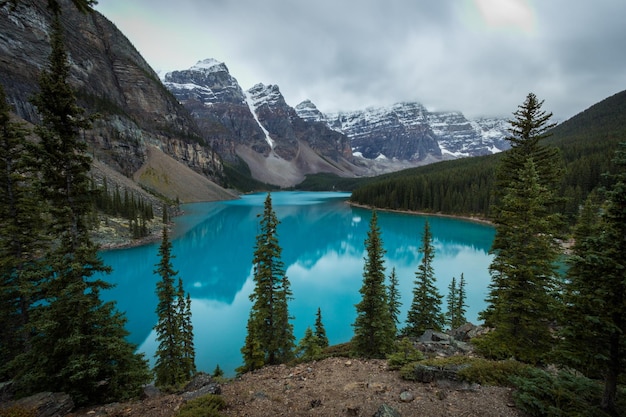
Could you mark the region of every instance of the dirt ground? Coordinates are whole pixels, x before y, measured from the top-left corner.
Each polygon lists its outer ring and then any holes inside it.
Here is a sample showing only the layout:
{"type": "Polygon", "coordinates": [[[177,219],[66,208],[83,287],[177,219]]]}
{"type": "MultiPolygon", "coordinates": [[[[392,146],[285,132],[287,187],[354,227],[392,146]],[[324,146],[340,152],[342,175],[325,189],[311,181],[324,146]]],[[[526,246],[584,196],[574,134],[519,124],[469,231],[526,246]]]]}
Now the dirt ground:
{"type": "MultiPolygon", "coordinates": [[[[382,404],[386,404],[399,412],[402,417],[420,416],[437,417],[441,416],[486,417],[524,417],[514,406],[510,389],[499,387],[474,387],[464,390],[432,384],[415,383],[401,379],[398,371],[387,370],[386,360],[360,360],[341,358],[329,358],[324,360],[290,367],[284,365],[264,368],[232,380],[222,385],[222,395],[228,406],[221,412],[224,416],[257,417],[280,416],[373,416],[382,404]]],[[[135,402],[111,405],[73,413],[72,417],[106,416],[125,417],[153,416],[158,417],[174,417],[184,402],[179,395],[164,395],[159,397],[135,402]]]]}

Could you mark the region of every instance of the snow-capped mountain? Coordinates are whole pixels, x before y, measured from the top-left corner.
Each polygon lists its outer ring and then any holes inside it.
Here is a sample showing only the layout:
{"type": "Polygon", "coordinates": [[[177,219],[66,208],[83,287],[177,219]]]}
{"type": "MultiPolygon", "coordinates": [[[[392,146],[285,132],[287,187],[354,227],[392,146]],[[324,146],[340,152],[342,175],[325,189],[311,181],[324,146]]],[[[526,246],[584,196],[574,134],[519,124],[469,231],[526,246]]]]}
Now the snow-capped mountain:
{"type": "Polygon", "coordinates": [[[468,120],[461,112],[431,112],[419,103],[410,102],[349,112],[323,114],[309,99],[293,108],[287,104],[277,85],[256,84],[245,92],[224,63],[211,59],[206,59],[185,70],[167,73],[164,78],[164,84],[192,114],[200,127],[211,140],[211,145],[222,158],[233,163],[245,162],[256,179],[282,186],[294,185],[310,173],[331,172],[344,176],[372,175],[453,158],[482,155],[498,152],[507,148],[505,122],[498,119],[468,120]]]}
{"type": "Polygon", "coordinates": [[[244,92],[235,78],[231,76],[225,64],[212,59],[206,59],[186,70],[172,72],[165,75],[164,84],[192,114],[197,120],[198,124],[212,139],[212,145],[223,158],[233,163],[245,162],[255,179],[281,186],[292,186],[303,180],[306,174],[321,172],[330,172],[343,176],[352,176],[356,173],[362,174],[361,169],[353,164],[349,138],[343,134],[335,131],[324,124],[302,120],[293,108],[288,106],[277,85],[257,84],[244,92]]]}
{"type": "Polygon", "coordinates": [[[308,100],[296,105],[296,110],[301,118],[325,123],[330,127],[350,137],[354,154],[370,159],[383,158],[425,163],[435,160],[482,155],[498,152],[509,148],[505,140],[507,124],[506,120],[483,118],[469,121],[461,112],[430,112],[423,105],[413,102],[399,103],[386,107],[374,107],[356,111],[327,114],[320,112],[312,102],[308,100]]]}

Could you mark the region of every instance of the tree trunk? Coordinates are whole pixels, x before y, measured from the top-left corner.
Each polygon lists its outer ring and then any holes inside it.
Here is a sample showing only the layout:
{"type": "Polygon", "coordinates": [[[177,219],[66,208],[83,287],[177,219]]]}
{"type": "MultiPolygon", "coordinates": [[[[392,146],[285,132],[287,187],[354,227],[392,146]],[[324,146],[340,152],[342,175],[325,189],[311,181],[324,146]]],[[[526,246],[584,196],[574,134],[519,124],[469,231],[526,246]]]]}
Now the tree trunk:
{"type": "Polygon", "coordinates": [[[620,335],[615,331],[611,333],[609,340],[610,345],[609,348],[609,357],[607,373],[605,377],[605,384],[603,396],[601,403],[602,409],[611,415],[617,416],[618,414],[615,405],[617,385],[619,374],[620,352],[620,335]]]}

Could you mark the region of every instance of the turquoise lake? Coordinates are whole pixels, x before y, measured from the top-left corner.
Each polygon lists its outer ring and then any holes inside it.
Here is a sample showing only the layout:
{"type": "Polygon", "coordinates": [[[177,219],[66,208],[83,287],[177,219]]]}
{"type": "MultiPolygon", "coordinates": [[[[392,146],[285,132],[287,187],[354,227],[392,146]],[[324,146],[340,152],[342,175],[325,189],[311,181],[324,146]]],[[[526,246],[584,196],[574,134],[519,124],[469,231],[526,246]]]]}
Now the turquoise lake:
{"type": "MultiPolygon", "coordinates": [[[[211,372],[218,363],[229,377],[241,363],[240,349],[245,339],[246,325],[251,304],[248,297],[253,288],[251,260],[266,193],[244,195],[240,200],[183,205],[184,215],[176,218],[172,233],[172,262],[191,297],[197,370],[211,372]]],[[[294,333],[298,340],[303,336],[307,326],[313,326],[317,307],[321,308],[324,325],[331,344],[349,341],[352,336],[352,324],[356,315],[354,305],[359,302],[365,253],[364,246],[372,211],[347,205],[349,194],[332,192],[273,192],[273,207],[281,223],[277,231],[286,273],[290,280],[294,298],[288,306],[293,317],[294,333]]],[[[445,300],[451,279],[464,273],[467,293],[467,320],[478,324],[477,315],[485,306],[484,300],[490,280],[488,268],[492,258],[488,253],[496,231],[490,226],[465,220],[441,217],[379,212],[378,222],[386,252],[385,265],[388,276],[394,266],[399,279],[402,305],[401,318],[405,318],[412,299],[413,280],[422,255],[418,253],[425,220],[430,223],[435,250],[434,269],[438,287],[445,300]]],[[[118,309],[126,314],[131,339],[152,363],[156,347],[153,330],[157,300],[155,289],[158,278],[154,273],[159,242],[144,246],[101,252],[102,259],[114,270],[106,279],[117,286],[111,290],[103,292],[103,300],[116,300],[118,309]]]]}

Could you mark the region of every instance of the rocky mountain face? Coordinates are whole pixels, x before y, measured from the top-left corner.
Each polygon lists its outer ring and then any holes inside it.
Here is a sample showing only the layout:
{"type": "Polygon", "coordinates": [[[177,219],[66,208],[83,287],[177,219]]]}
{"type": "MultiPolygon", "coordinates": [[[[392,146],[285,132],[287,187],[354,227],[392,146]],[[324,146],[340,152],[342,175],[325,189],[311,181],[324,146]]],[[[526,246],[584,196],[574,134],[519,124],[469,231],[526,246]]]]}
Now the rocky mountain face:
{"type": "MultiPolygon", "coordinates": [[[[372,175],[449,158],[479,155],[505,149],[503,122],[498,120],[468,120],[459,112],[442,113],[430,112],[418,103],[403,103],[388,107],[333,114],[323,114],[309,101],[292,107],[286,103],[277,85],[258,84],[244,91],[225,65],[209,58],[186,70],[169,72],[162,82],[124,35],[109,21],[97,12],[86,14],[79,13],[69,0],[60,0],[71,71],[70,83],[76,88],[78,101],[89,112],[100,116],[84,136],[94,157],[116,171],[164,195],[175,198],[182,188],[165,186],[176,176],[158,172],[158,167],[175,167],[162,158],[171,158],[182,167],[188,168],[219,184],[224,178],[222,160],[241,166],[243,161],[255,179],[281,186],[294,186],[308,174],[324,172],[345,176],[372,175]]],[[[14,5],[8,1],[0,7],[0,80],[18,116],[32,123],[38,123],[37,111],[29,101],[38,88],[38,77],[48,60],[51,17],[44,1],[22,0],[14,5]]]]}
{"type": "Polygon", "coordinates": [[[287,105],[277,85],[257,84],[246,91],[242,90],[237,81],[229,72],[225,64],[211,59],[207,59],[186,70],[169,72],[164,78],[164,84],[193,115],[201,129],[211,137],[211,144],[225,159],[235,162],[239,159],[245,161],[256,179],[280,186],[289,186],[297,184],[309,173],[330,172],[343,176],[353,176],[363,169],[354,164],[349,137],[330,128],[326,124],[302,119],[293,108],[287,105]]]}
{"type": "MultiPolygon", "coordinates": [[[[209,145],[208,136],[199,128],[187,109],[181,105],[162,84],[158,77],[124,35],[109,21],[97,12],[85,14],[78,12],[69,0],[59,0],[63,10],[62,18],[71,69],[70,82],[76,90],[79,103],[90,113],[97,113],[101,116],[85,134],[93,156],[130,178],[148,161],[148,147],[155,147],[179,163],[190,168],[208,178],[217,181],[223,176],[222,160],[209,145]]],[[[32,123],[38,123],[37,111],[29,101],[38,88],[39,73],[46,66],[50,49],[51,14],[46,7],[47,2],[36,0],[22,0],[15,5],[4,1],[0,9],[0,83],[4,86],[8,99],[18,116],[32,123]]]]}
{"type": "Polygon", "coordinates": [[[483,155],[508,149],[509,145],[504,139],[507,133],[507,122],[502,119],[481,119],[470,121],[461,112],[431,112],[419,103],[399,103],[388,107],[370,108],[363,110],[330,114],[322,114],[311,101],[304,101],[295,108],[300,117],[305,120],[321,122],[335,130],[343,133],[350,137],[354,154],[369,159],[389,159],[401,161],[410,161],[416,164],[422,164],[444,159],[483,155]]]}

